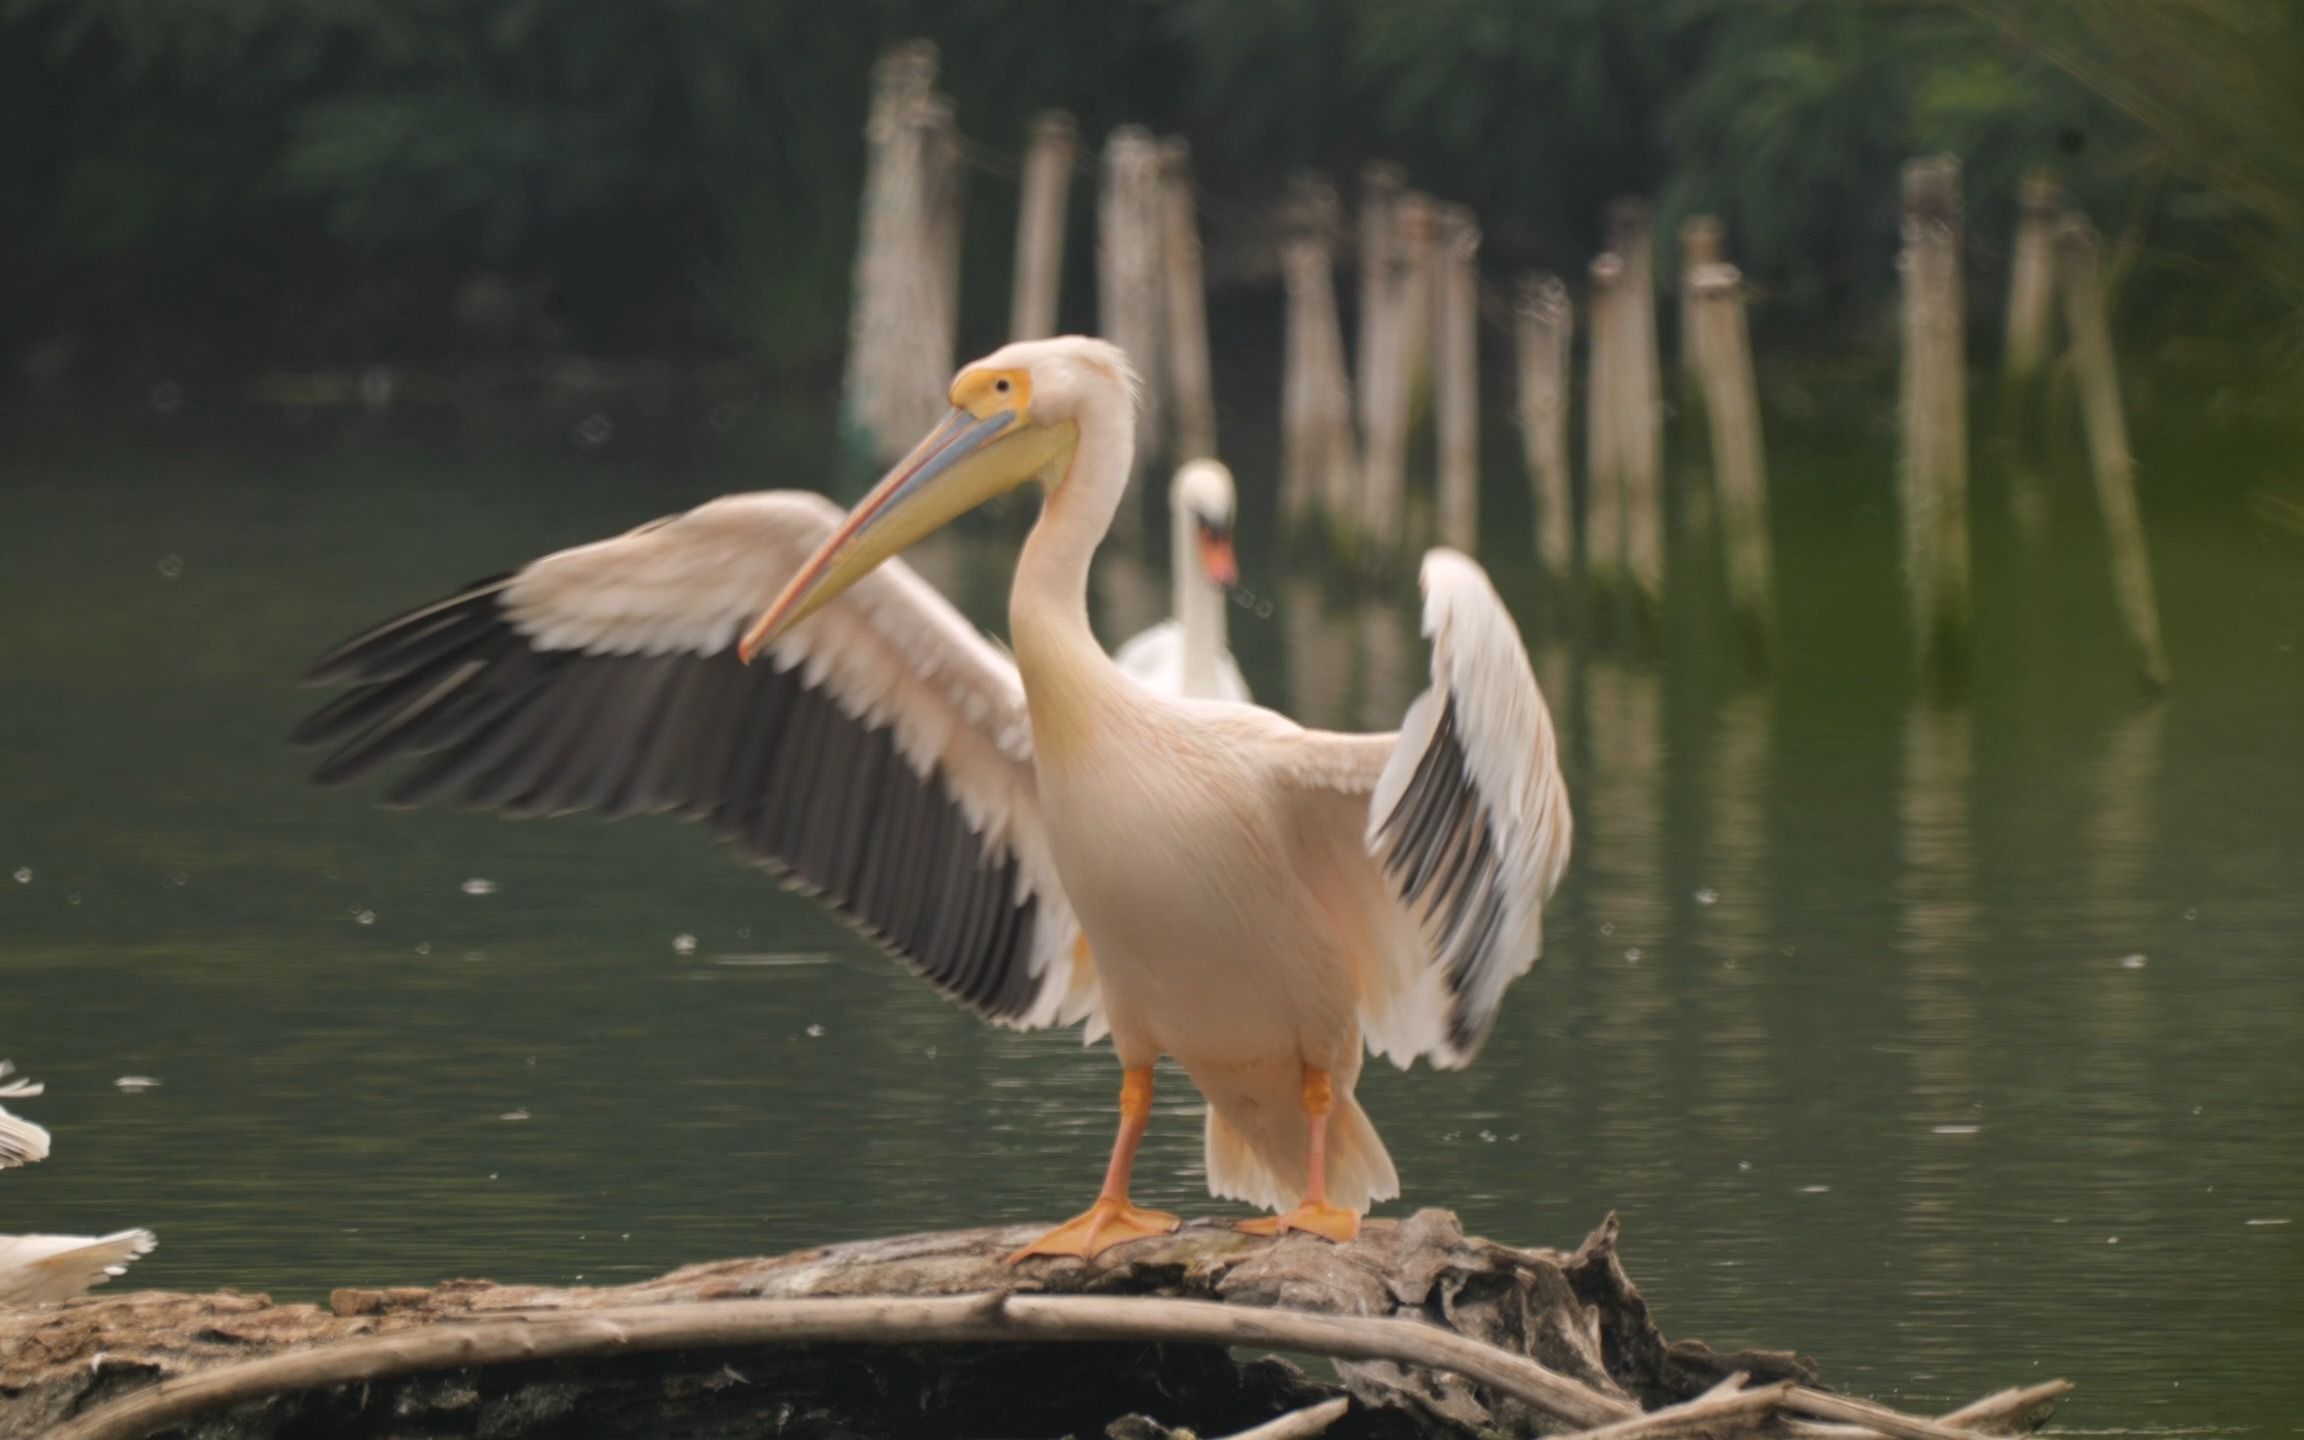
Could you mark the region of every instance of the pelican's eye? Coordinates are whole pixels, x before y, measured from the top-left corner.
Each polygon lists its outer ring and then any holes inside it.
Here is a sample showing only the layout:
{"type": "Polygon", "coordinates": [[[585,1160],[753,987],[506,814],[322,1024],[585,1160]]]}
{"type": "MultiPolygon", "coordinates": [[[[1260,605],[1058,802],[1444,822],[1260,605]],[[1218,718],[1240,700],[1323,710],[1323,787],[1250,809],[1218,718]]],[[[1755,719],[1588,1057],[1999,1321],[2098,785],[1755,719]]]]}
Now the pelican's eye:
{"type": "Polygon", "coordinates": [[[1010,392],[1012,388],[1012,383],[1007,377],[1001,377],[995,383],[994,388],[996,392],[1004,395],[1010,392]]]}

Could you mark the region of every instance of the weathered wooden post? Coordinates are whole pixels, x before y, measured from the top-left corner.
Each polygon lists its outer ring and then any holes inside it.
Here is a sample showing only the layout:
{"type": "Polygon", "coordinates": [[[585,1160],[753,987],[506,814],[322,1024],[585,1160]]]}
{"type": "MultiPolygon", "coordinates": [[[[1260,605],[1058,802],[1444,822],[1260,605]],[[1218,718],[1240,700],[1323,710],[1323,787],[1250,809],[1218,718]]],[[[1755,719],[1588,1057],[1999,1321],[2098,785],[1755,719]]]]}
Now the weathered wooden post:
{"type": "Polygon", "coordinates": [[[1380,386],[1384,383],[1383,352],[1389,348],[1386,328],[1391,317],[1390,290],[1398,233],[1397,205],[1406,182],[1402,167],[1388,162],[1371,162],[1362,168],[1357,239],[1358,284],[1354,381],[1357,412],[1364,422],[1376,411],[1380,386]]]}
{"type": "Polygon", "coordinates": [[[1367,457],[1362,492],[1361,533],[1399,544],[1405,537],[1408,452],[1422,365],[1429,354],[1431,303],[1429,258],[1433,244],[1434,211],[1430,198],[1414,191],[1401,194],[1394,204],[1395,240],[1382,312],[1386,316],[1378,337],[1383,347],[1374,357],[1379,378],[1372,385],[1372,409],[1363,419],[1367,457]]]}
{"type": "Polygon", "coordinates": [[[1532,493],[1537,554],[1545,576],[1556,587],[1567,583],[1572,568],[1574,551],[1566,436],[1573,311],[1567,288],[1556,275],[1534,274],[1521,277],[1514,310],[1518,389],[1517,414],[1532,493]]]}
{"type": "Polygon", "coordinates": [[[1621,257],[1605,252],[1590,261],[1586,369],[1586,496],[1584,530],[1586,576],[1596,594],[1606,596],[1620,585],[1623,567],[1623,487],[1621,433],[1617,418],[1623,366],[1620,354],[1624,333],[1617,317],[1622,271],[1621,257]]]}
{"type": "Polygon", "coordinates": [[[1665,581],[1665,526],[1662,487],[1662,415],[1660,363],[1655,303],[1652,219],[1648,203],[1635,197],[1621,197],[1609,206],[1610,249],[1623,261],[1614,318],[1621,328],[1622,389],[1616,403],[1624,498],[1624,549],[1626,569],[1645,609],[1652,616],[1661,612],[1665,581]]]}
{"type": "Polygon", "coordinates": [[[1903,171],[1903,252],[1899,260],[1903,287],[1902,478],[1906,572],[1918,655],[1924,668],[1941,672],[1961,665],[1969,616],[1968,475],[1961,266],[1962,214],[1959,161],[1940,155],[1909,161],[1903,171]]]}
{"type": "Polygon", "coordinates": [[[1690,310],[1692,357],[1707,419],[1726,550],[1726,572],[1732,606],[1762,654],[1770,652],[1773,632],[1772,559],[1763,443],[1746,316],[1746,298],[1740,272],[1732,265],[1713,261],[1684,277],[1683,293],[1690,310]]]}
{"type": "Polygon", "coordinates": [[[917,112],[932,94],[938,63],[936,46],[926,41],[909,41],[888,48],[876,63],[866,131],[867,159],[860,211],[858,245],[852,272],[851,318],[843,381],[843,423],[855,444],[874,459],[893,459],[909,441],[896,433],[888,405],[901,389],[906,368],[905,343],[910,326],[908,286],[924,261],[921,239],[925,226],[925,161],[917,112]]]}
{"type": "Polygon", "coordinates": [[[956,366],[967,170],[961,152],[954,104],[947,96],[933,94],[917,110],[922,158],[924,228],[919,283],[918,325],[908,348],[914,365],[898,395],[897,445],[904,446],[934,426],[948,408],[944,391],[956,366]]]}
{"type": "Polygon", "coordinates": [[[1161,251],[1165,276],[1166,343],[1175,419],[1174,457],[1180,461],[1217,456],[1215,403],[1210,360],[1201,248],[1188,142],[1173,136],[1161,145],[1161,251]]]}
{"type": "Polygon", "coordinates": [[[1338,539],[1350,535],[1359,463],[1354,448],[1350,387],[1336,299],[1333,254],[1341,213],[1334,187],[1316,177],[1302,176],[1291,183],[1282,259],[1287,308],[1287,344],[1283,382],[1282,485],[1284,512],[1293,520],[1302,520],[1316,508],[1324,511],[1338,539]]]}
{"type": "Polygon", "coordinates": [[[1696,302],[1694,279],[1705,267],[1723,262],[1723,227],[1717,217],[1700,213],[1683,220],[1679,234],[1681,251],[1679,297],[1679,341],[1684,387],[1689,394],[1700,397],[1698,346],[1696,340],[1696,302]]]}
{"type": "MultiPolygon", "coordinates": [[[[1161,210],[1159,149],[1151,134],[1139,125],[1118,126],[1108,138],[1104,153],[1098,229],[1098,323],[1101,336],[1125,350],[1142,383],[1138,433],[1150,437],[1164,436],[1166,413],[1165,357],[1160,338],[1165,327],[1161,290],[1161,210]]],[[[1159,446],[1139,446],[1139,464],[1147,462],[1159,446]]],[[[1122,516],[1135,516],[1137,507],[1123,504],[1122,516]]]]}
{"type": "Polygon", "coordinates": [[[2117,601],[2128,632],[2137,649],[2142,679],[2154,691],[2167,690],[2172,680],[2163,643],[2144,531],[2135,493],[2134,462],[2127,435],[2116,367],[2103,300],[2098,236],[2084,216],[2067,216],[2055,234],[2057,266],[2095,485],[2106,528],[2117,601]]]}
{"type": "Polygon", "coordinates": [[[2009,290],[2001,406],[2010,464],[2010,504],[2019,529],[2028,539],[2036,539],[2046,523],[2049,501],[2041,466],[2044,435],[2050,420],[2039,400],[2039,380],[2050,350],[2056,292],[2056,228],[2066,207],[2062,190],[2050,172],[2038,167],[2024,175],[2019,192],[2019,216],[2013,247],[2009,290]]]}
{"type": "Polygon", "coordinates": [[[1436,528],[1439,542],[1469,554],[1477,553],[1479,524],[1478,381],[1479,298],[1477,256],[1481,235],[1471,210],[1452,204],[1441,211],[1439,283],[1435,314],[1435,405],[1438,471],[1436,528]]]}
{"type": "Polygon", "coordinates": [[[2011,265],[2004,363],[2006,379],[2014,385],[2027,385],[2036,378],[2047,357],[2056,293],[2056,231],[2064,212],[2063,190],[2050,172],[2037,167],[2025,174],[2019,188],[2019,213],[2011,265]]]}
{"type": "Polygon", "coordinates": [[[1065,247],[1067,199],[1077,152],[1077,130],[1071,115],[1061,111],[1047,111],[1032,122],[1022,175],[1009,338],[1013,340],[1042,339],[1056,334],[1065,247]]]}

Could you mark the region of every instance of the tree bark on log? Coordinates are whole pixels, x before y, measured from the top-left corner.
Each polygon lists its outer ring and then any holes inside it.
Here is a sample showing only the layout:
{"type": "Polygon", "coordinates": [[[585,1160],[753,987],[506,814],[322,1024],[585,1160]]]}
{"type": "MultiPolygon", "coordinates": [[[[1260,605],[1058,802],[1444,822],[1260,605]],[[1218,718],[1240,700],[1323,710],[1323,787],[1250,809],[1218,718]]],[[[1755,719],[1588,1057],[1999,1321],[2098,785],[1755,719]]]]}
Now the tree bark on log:
{"type": "Polygon", "coordinates": [[[1932,1422],[1816,1391],[1810,1363],[1787,1352],[1716,1353],[1696,1341],[1666,1342],[1617,1259],[1614,1216],[1571,1255],[1466,1238],[1452,1214],[1429,1210],[1398,1222],[1375,1221],[1347,1247],[1300,1235],[1269,1242],[1209,1223],[1115,1249],[1094,1262],[1002,1260],[1034,1227],[929,1234],[691,1266],[637,1285],[564,1289],[458,1279],[429,1289],[336,1290],[327,1309],[237,1294],[131,1293],[0,1315],[0,1435],[105,1440],[141,1435],[466,1437],[1096,1435],[1230,1434],[1348,1397],[1348,1413],[1318,1412],[1333,1436],[1398,1439],[1499,1433],[1732,1434],[1796,1415],[1854,1422],[1793,1427],[1820,1437],[1959,1439],[2033,1420],[2064,1386],[2004,1392],[1932,1422]],[[1271,1355],[1237,1359],[1228,1347],[1332,1356],[1340,1386],[1271,1355]],[[1697,1400],[1679,1415],[1643,1413],[1697,1400]]]}

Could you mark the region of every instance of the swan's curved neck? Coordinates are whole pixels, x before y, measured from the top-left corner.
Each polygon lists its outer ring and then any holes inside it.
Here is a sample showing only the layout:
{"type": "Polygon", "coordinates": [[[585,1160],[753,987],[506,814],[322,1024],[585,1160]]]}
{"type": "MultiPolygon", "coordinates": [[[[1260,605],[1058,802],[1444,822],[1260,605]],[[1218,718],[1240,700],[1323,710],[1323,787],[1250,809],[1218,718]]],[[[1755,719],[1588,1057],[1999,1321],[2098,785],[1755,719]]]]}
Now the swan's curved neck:
{"type": "Polygon", "coordinates": [[[1083,697],[1120,674],[1093,634],[1088,613],[1089,566],[1124,496],[1133,454],[1133,420],[1123,400],[1117,409],[1092,407],[1077,420],[1078,439],[1066,474],[1050,489],[1039,519],[1023,546],[1010,595],[1011,639],[1033,718],[1036,751],[1045,757],[1057,747],[1063,735],[1085,722],[1077,707],[1083,697]]]}
{"type": "Polygon", "coordinates": [[[1182,630],[1184,695],[1207,697],[1217,694],[1219,664],[1227,643],[1225,597],[1220,587],[1208,578],[1200,562],[1198,520],[1189,505],[1172,505],[1172,537],[1171,556],[1173,613],[1182,630]]]}

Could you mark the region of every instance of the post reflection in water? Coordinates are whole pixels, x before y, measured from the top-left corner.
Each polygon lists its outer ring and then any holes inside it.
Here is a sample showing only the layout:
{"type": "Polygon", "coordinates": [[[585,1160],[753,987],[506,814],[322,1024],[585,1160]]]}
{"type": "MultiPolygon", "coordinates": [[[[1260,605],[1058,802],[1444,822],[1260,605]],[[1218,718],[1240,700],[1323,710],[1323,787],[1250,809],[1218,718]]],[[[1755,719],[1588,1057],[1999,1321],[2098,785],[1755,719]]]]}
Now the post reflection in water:
{"type": "Polygon", "coordinates": [[[1908,1294],[1936,1337],[1961,1322],[1957,1307],[1969,1289],[1974,1238],[1962,1222],[1963,1203],[1977,1184],[1986,1115],[1975,1082],[1980,948],[1970,790],[1974,770],[1972,718],[1966,710],[1921,701],[1904,718],[1902,742],[1903,771],[1898,803],[1901,838],[1901,956],[1909,1065],[1902,1112],[1895,1121],[1904,1133],[1904,1248],[1914,1259],[1908,1294]]]}
{"type": "Polygon", "coordinates": [[[1760,999],[1769,969],[1763,962],[1770,942],[1767,835],[1773,701],[1765,690],[1739,692],[1720,707],[1711,740],[1704,800],[1708,810],[1690,915],[1704,964],[1690,979],[1703,1020],[1699,1045],[1705,1084],[1694,1113],[1730,1141],[1751,1142],[1766,1133],[1765,1104],[1772,1084],[1763,1064],[1770,1041],[1760,999]]]}
{"type": "Polygon", "coordinates": [[[1669,923],[1664,815],[1665,783],[1661,679],[1654,670],[1610,658],[1589,660],[1580,686],[1584,764],[1576,800],[1577,842],[1583,861],[1580,874],[1572,867],[1568,883],[1584,886],[1584,912],[1591,918],[1582,953],[1594,970],[1589,982],[1601,999],[1590,1018],[1589,1049],[1603,1061],[1591,1067],[1584,1103],[1594,1114],[1595,1160],[1612,1182],[1653,1184],[1671,1146],[1658,1142],[1676,1129],[1665,1074],[1670,1046],[1658,1042],[1667,1030],[1672,967],[1663,951],[1669,923]]]}

